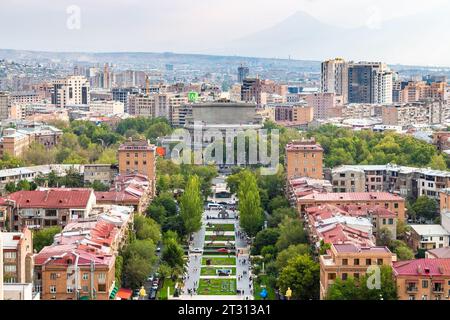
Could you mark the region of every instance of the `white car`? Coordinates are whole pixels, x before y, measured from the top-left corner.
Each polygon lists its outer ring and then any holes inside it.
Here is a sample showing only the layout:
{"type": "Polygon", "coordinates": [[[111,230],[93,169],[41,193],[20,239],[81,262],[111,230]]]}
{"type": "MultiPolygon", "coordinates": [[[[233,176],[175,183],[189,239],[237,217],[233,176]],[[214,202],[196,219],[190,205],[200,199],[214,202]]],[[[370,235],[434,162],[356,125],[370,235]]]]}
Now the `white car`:
{"type": "Polygon", "coordinates": [[[198,248],[195,248],[191,249],[191,252],[194,253],[201,253],[204,251],[202,249],[198,248]]]}

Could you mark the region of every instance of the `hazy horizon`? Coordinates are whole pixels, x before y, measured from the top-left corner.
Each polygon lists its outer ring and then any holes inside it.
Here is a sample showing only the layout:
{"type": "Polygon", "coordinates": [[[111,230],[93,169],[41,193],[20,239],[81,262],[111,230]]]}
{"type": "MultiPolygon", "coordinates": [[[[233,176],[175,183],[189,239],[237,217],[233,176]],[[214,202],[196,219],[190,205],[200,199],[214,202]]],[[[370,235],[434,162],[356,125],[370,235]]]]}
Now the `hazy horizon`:
{"type": "MultiPolygon", "coordinates": [[[[447,31],[442,29],[442,14],[450,11],[450,3],[444,0],[413,1],[363,0],[278,0],[274,6],[272,0],[217,0],[213,1],[201,0],[115,0],[111,1],[101,0],[57,0],[7,0],[2,2],[0,14],[0,47],[5,49],[56,52],[105,53],[124,52],[197,54],[288,59],[318,61],[333,57],[346,50],[351,53],[343,57],[349,60],[376,59],[391,64],[430,66],[450,66],[449,48],[445,40],[447,31]],[[280,41],[290,47],[285,49],[283,45],[262,46],[254,45],[255,49],[242,47],[239,43],[268,30],[275,30],[299,11],[313,17],[319,25],[344,30],[382,30],[384,25],[409,17],[415,19],[421,15],[437,16],[436,27],[440,32],[426,32],[428,43],[426,48],[421,48],[420,31],[432,30],[434,25],[421,26],[419,22],[417,30],[411,31],[407,25],[396,26],[396,31],[406,33],[417,32],[417,43],[407,43],[409,47],[399,47],[386,53],[387,48],[371,49],[372,57],[363,52],[356,41],[354,48],[332,48],[336,53],[329,50],[322,50],[321,43],[317,45],[318,54],[303,51],[300,43],[291,44],[283,42],[286,32],[279,35],[280,41]],[[79,10],[79,28],[69,29],[66,23],[73,13],[66,10],[75,5],[79,10]]],[[[297,25],[302,28],[302,20],[297,25]]]]}

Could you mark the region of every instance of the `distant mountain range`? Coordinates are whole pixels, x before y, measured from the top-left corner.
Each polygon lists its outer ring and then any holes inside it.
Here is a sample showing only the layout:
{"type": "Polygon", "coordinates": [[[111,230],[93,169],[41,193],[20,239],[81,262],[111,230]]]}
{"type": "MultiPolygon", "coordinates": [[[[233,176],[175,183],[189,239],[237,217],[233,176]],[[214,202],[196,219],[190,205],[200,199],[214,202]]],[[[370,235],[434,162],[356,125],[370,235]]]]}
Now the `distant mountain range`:
{"type": "Polygon", "coordinates": [[[450,65],[449,17],[450,13],[442,11],[438,12],[424,12],[418,15],[402,17],[379,23],[375,21],[368,21],[368,26],[353,28],[345,28],[328,25],[303,12],[297,12],[278,24],[261,31],[225,44],[222,48],[216,48],[213,52],[229,54],[237,53],[247,56],[280,57],[286,58],[290,56],[294,58],[321,60],[337,57],[355,60],[387,61],[392,64],[415,64],[419,61],[423,61],[423,57],[430,57],[430,61],[440,61],[440,65],[450,65]]]}

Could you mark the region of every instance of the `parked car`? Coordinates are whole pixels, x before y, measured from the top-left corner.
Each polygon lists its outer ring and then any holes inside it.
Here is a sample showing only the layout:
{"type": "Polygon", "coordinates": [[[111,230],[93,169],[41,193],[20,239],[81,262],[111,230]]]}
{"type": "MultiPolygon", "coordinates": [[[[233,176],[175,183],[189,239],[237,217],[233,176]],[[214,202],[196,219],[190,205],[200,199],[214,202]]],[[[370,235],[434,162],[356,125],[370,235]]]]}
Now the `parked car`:
{"type": "Polygon", "coordinates": [[[209,203],[207,206],[209,211],[210,210],[219,210],[223,209],[223,206],[219,204],[215,203],[209,203]]]}
{"type": "Polygon", "coordinates": [[[190,250],[192,251],[190,252],[195,253],[201,253],[204,251],[200,248],[194,248],[190,250]]]}
{"type": "Polygon", "coordinates": [[[153,275],[150,275],[147,279],[148,282],[153,282],[154,278],[153,275]]]}
{"type": "Polygon", "coordinates": [[[159,283],[159,278],[158,280],[157,278],[153,280],[152,285],[153,286],[154,286],[158,287],[159,283]]]}

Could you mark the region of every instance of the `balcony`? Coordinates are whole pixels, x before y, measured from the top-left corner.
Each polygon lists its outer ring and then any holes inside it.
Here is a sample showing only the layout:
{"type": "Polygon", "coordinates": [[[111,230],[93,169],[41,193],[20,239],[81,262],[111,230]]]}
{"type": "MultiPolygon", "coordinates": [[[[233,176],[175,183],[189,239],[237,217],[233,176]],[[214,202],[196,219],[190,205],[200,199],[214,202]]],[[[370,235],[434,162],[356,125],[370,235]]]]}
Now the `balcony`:
{"type": "Polygon", "coordinates": [[[418,291],[418,287],[415,285],[408,285],[406,288],[406,292],[409,293],[417,293],[418,291]]]}

